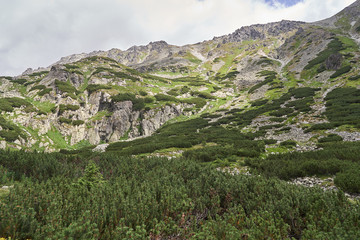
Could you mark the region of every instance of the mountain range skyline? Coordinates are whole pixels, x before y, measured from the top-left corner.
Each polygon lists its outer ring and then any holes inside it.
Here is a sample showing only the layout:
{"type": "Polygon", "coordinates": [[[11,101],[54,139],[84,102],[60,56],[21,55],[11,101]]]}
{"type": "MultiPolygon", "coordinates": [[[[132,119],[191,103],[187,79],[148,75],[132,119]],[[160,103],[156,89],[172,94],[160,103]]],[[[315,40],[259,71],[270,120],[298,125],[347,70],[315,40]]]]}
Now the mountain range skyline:
{"type": "Polygon", "coordinates": [[[6,32],[0,39],[0,75],[19,75],[28,68],[46,67],[63,57],[71,54],[116,48],[124,50],[135,45],[143,45],[153,41],[162,40],[175,45],[183,45],[198,42],[229,33],[241,27],[257,23],[265,23],[283,20],[317,21],[331,16],[353,2],[349,0],[339,2],[331,0],[319,2],[313,0],[297,1],[254,1],[250,2],[239,0],[228,0],[223,2],[212,0],[197,1],[189,0],[185,3],[176,1],[170,3],[159,1],[155,2],[151,1],[144,2],[139,0],[128,3],[124,1],[109,1],[105,4],[99,1],[92,1],[71,3],[65,0],[54,2],[46,2],[39,0],[36,4],[20,1],[14,1],[2,4],[2,15],[3,23],[0,27],[0,31],[6,32]],[[172,13],[170,9],[177,9],[176,14],[172,13]]]}

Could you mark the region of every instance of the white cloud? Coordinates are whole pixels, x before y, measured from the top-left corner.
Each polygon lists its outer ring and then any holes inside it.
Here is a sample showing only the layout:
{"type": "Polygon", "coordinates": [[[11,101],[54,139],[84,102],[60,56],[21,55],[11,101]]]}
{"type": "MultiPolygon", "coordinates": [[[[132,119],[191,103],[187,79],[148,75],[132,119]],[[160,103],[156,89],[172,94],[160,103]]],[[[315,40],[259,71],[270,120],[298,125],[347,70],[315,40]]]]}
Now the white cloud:
{"type": "Polygon", "coordinates": [[[0,75],[18,75],[28,67],[48,66],[63,56],[75,53],[88,52],[95,50],[106,50],[114,47],[122,49],[126,49],[133,45],[146,44],[151,41],[164,40],[172,44],[180,45],[197,42],[221,35],[230,33],[240,27],[251,24],[278,21],[283,19],[307,21],[317,21],[331,16],[351,4],[355,0],[322,0],[306,0],[288,8],[283,5],[270,6],[262,0],[131,0],[20,0],[0,1],[0,75]]]}

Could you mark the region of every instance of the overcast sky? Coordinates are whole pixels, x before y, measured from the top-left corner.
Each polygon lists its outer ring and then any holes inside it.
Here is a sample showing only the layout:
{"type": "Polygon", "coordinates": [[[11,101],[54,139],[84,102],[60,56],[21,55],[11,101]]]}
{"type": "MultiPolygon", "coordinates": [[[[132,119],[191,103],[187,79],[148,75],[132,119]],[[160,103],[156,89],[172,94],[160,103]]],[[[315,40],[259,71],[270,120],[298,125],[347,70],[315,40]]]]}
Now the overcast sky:
{"type": "Polygon", "coordinates": [[[228,34],[243,26],[259,23],[265,23],[283,20],[298,20],[310,22],[320,20],[332,16],[356,0],[0,0],[0,75],[18,75],[28,68],[45,67],[70,54],[117,48],[124,50],[134,45],[145,45],[151,41],[164,40],[171,44],[180,45],[199,42],[217,36],[228,34]]]}

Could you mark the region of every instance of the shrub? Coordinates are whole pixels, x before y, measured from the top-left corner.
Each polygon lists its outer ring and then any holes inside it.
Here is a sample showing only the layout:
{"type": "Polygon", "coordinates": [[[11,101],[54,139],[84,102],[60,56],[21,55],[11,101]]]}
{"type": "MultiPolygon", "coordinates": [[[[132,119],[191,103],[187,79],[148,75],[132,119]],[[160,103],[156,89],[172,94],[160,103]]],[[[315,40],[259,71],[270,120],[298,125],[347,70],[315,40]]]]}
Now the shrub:
{"type": "Polygon", "coordinates": [[[75,126],[83,125],[85,122],[82,120],[73,120],[71,124],[75,126]]]}
{"type": "Polygon", "coordinates": [[[60,124],[61,123],[71,124],[73,122],[71,121],[73,120],[62,117],[60,117],[59,120],[60,124]]]}
{"type": "Polygon", "coordinates": [[[352,81],[356,81],[360,79],[360,75],[355,76],[349,77],[349,80],[352,81]]]}
{"type": "Polygon", "coordinates": [[[64,112],[68,110],[73,111],[75,111],[79,109],[80,107],[79,105],[75,105],[67,104],[69,105],[60,104],[59,109],[59,115],[60,115],[64,112]]]}
{"type": "Polygon", "coordinates": [[[155,94],[155,99],[158,101],[165,101],[174,102],[178,102],[178,99],[172,96],[167,95],[163,94],[157,94],[156,96],[155,94]]]}
{"type": "Polygon", "coordinates": [[[334,182],[338,187],[347,192],[354,193],[360,193],[360,176],[359,171],[360,173],[360,167],[356,167],[354,168],[350,168],[336,174],[336,176],[334,180],[334,182]]]}
{"type": "Polygon", "coordinates": [[[38,85],[33,87],[29,90],[31,91],[38,90],[42,90],[46,88],[46,86],[44,85],[38,85]]]}
{"type": "Polygon", "coordinates": [[[52,90],[52,88],[45,88],[45,89],[39,92],[38,93],[39,96],[44,96],[45,94],[49,94],[52,90]]]}
{"type": "Polygon", "coordinates": [[[134,94],[128,93],[118,93],[120,94],[111,97],[114,102],[129,101],[131,101],[133,105],[134,106],[132,106],[134,110],[138,111],[142,110],[145,106],[145,102],[143,98],[137,98],[134,94]]]}
{"type": "Polygon", "coordinates": [[[86,89],[88,92],[90,94],[98,90],[103,89],[111,89],[111,86],[96,84],[89,84],[86,88],[86,89]]]}
{"type": "Polygon", "coordinates": [[[353,68],[349,65],[348,65],[346,66],[345,66],[339,69],[333,74],[329,77],[331,78],[335,78],[340,76],[350,71],[353,68]]]}
{"type": "Polygon", "coordinates": [[[280,146],[291,147],[295,147],[297,145],[296,141],[291,140],[287,140],[282,142],[281,141],[280,146]]]}
{"type": "Polygon", "coordinates": [[[28,81],[25,79],[13,79],[12,82],[18,84],[23,85],[28,81]]]}
{"type": "Polygon", "coordinates": [[[318,140],[319,143],[334,142],[343,141],[343,138],[340,136],[336,134],[331,134],[326,137],[324,137],[318,140]]]}
{"type": "Polygon", "coordinates": [[[57,80],[55,80],[55,85],[58,89],[60,91],[64,93],[68,93],[68,94],[71,98],[76,99],[76,95],[78,92],[75,87],[68,82],[64,82],[57,80]]]}
{"type": "Polygon", "coordinates": [[[326,59],[327,59],[333,54],[335,54],[344,49],[344,47],[342,43],[339,39],[335,38],[328,44],[326,49],[318,54],[316,58],[310,61],[309,62],[304,68],[304,70],[308,70],[312,68],[316,65],[322,63],[324,63],[326,59]]]}

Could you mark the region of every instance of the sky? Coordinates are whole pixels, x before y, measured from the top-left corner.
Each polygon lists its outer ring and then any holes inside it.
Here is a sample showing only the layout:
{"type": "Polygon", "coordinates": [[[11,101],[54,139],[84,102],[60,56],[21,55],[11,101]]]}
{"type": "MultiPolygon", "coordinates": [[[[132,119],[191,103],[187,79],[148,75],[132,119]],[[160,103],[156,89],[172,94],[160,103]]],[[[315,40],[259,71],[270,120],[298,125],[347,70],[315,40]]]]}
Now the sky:
{"type": "Polygon", "coordinates": [[[90,52],[97,50],[108,50],[114,48],[125,50],[134,45],[145,45],[152,41],[164,40],[170,44],[181,45],[195,43],[211,39],[215,36],[228,34],[243,26],[260,23],[265,23],[283,20],[296,20],[309,22],[321,20],[335,14],[356,0],[192,0],[30,0],[0,0],[0,75],[13,76],[19,75],[28,68],[46,67],[58,61],[61,57],[77,53],[90,52]]]}

